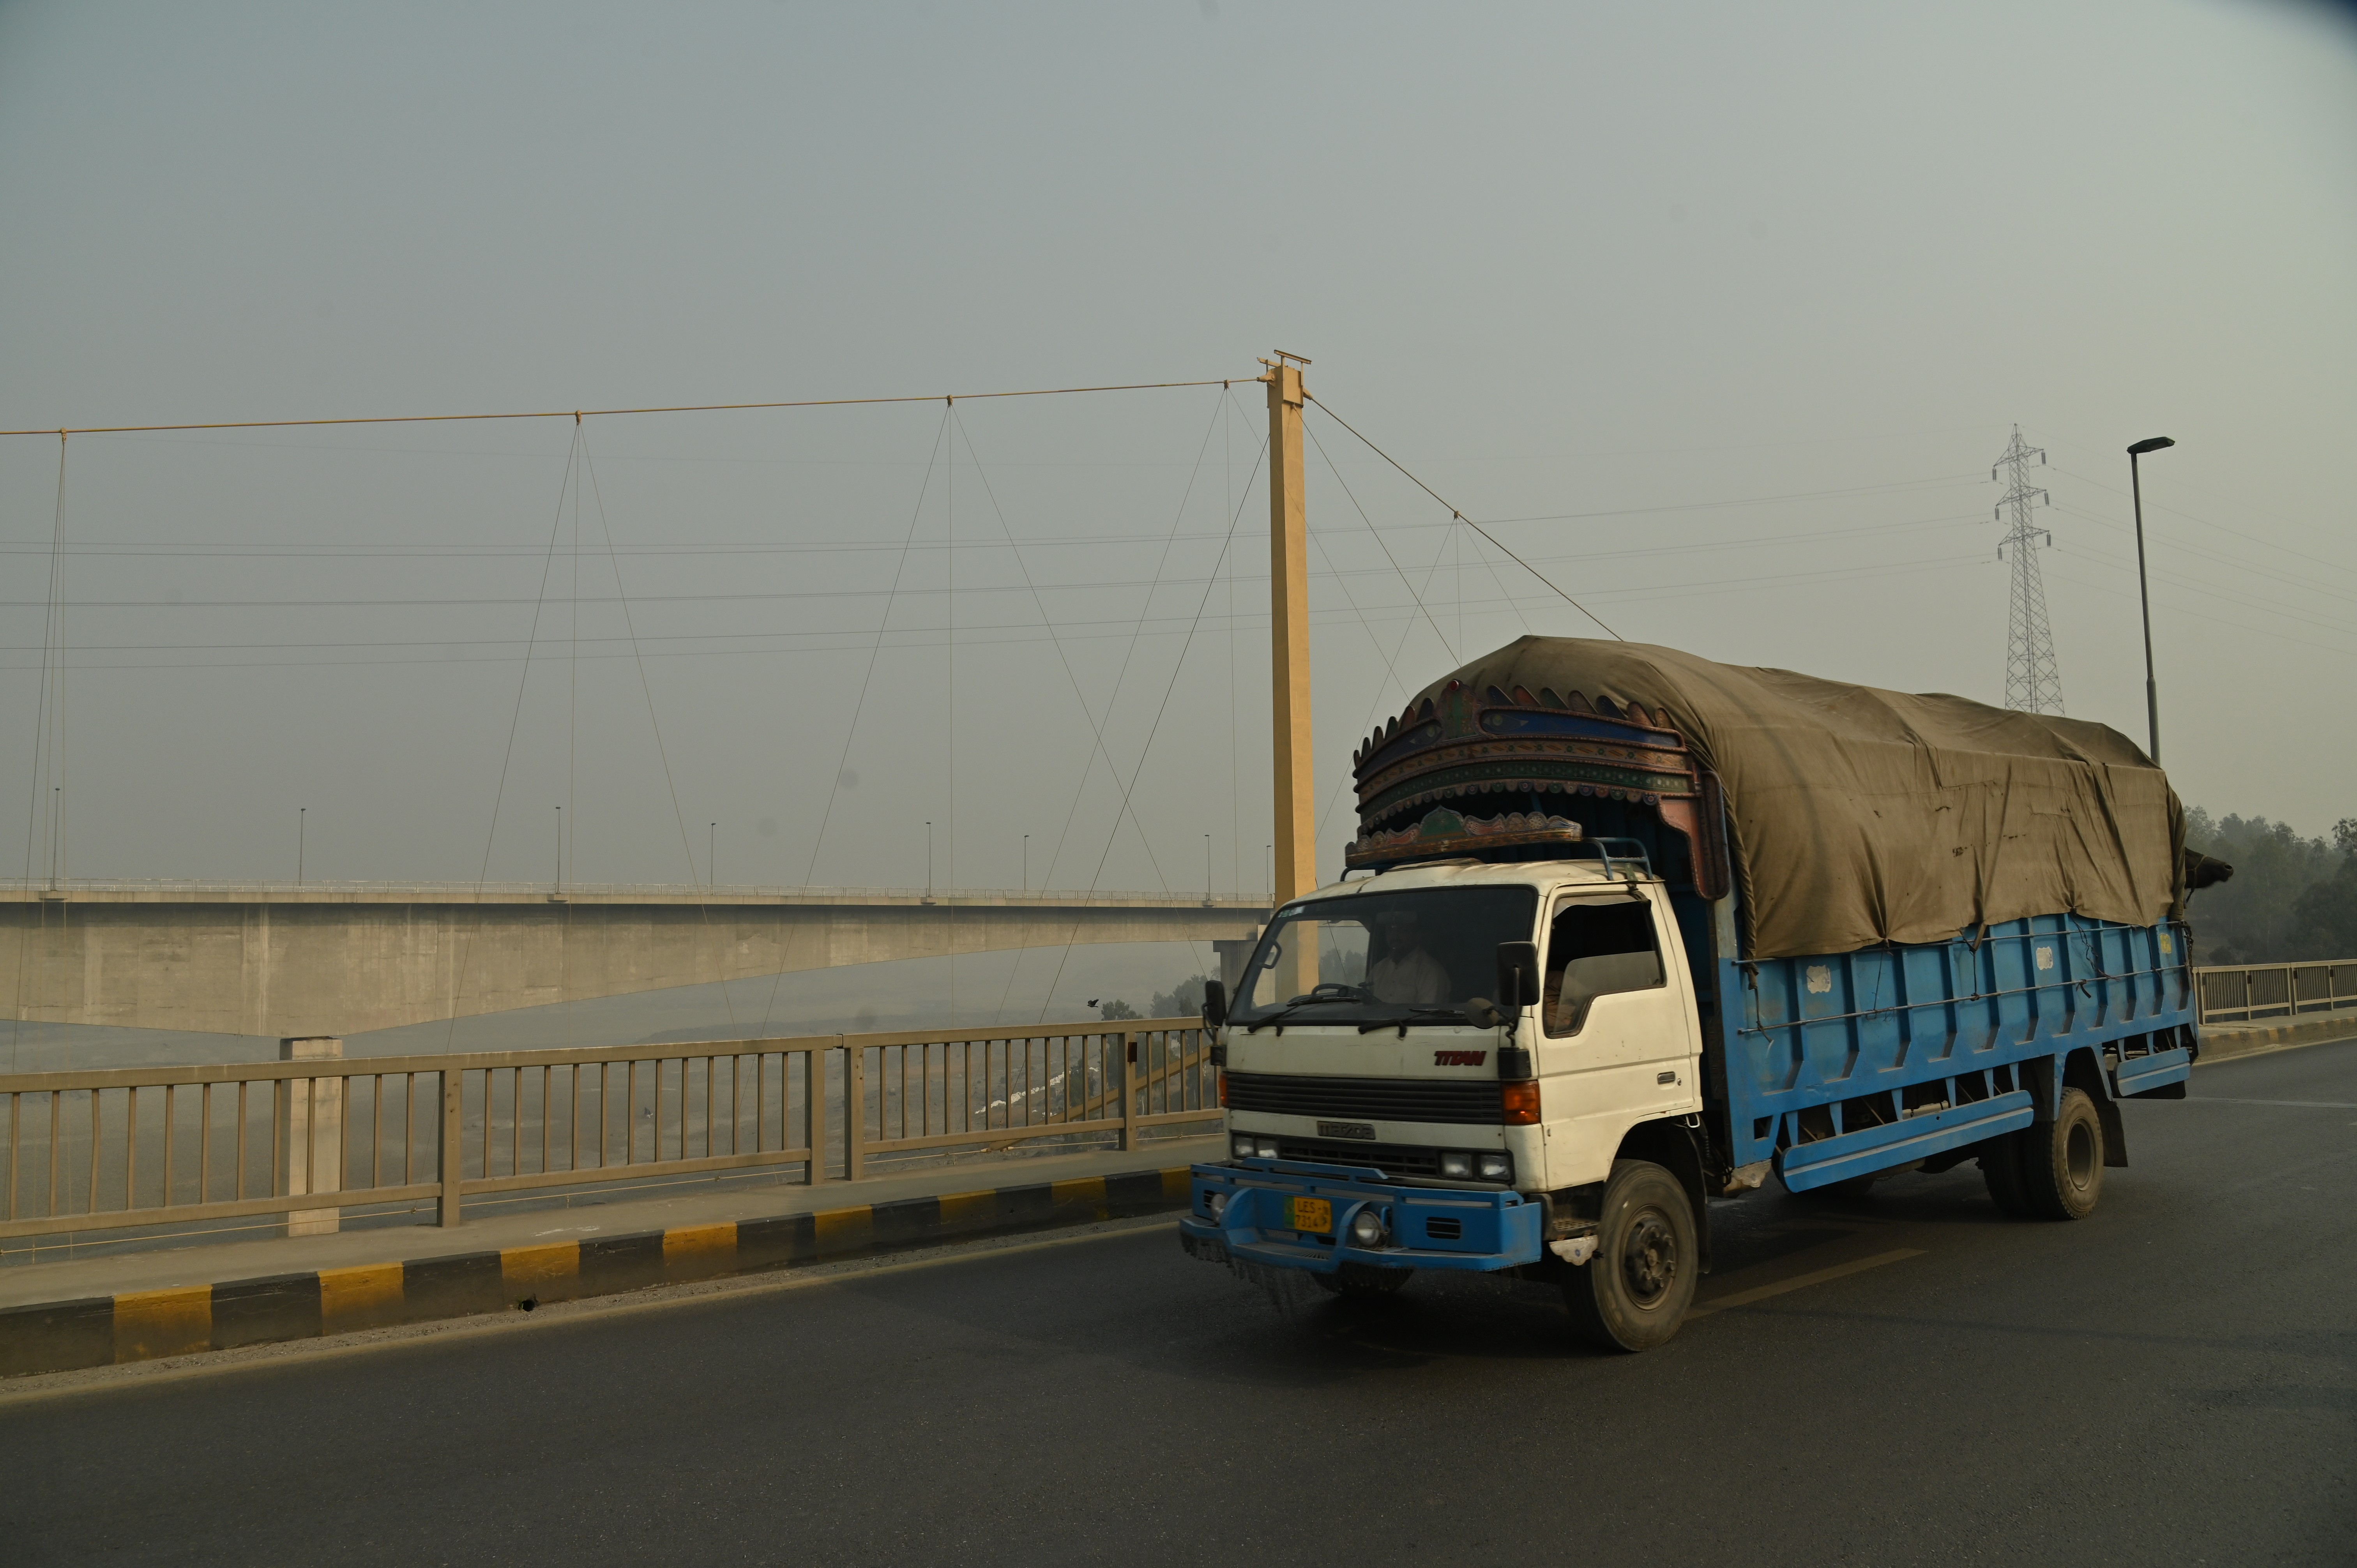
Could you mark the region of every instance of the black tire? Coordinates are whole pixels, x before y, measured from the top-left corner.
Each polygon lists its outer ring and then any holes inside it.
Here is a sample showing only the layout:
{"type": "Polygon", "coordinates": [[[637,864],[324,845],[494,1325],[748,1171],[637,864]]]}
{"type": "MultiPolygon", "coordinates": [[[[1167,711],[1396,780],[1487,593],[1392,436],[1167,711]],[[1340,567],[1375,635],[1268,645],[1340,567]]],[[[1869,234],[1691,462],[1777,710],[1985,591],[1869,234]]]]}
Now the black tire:
{"type": "Polygon", "coordinates": [[[2105,1150],[2101,1118],[2091,1098],[2083,1090],[2065,1088],[2053,1122],[2042,1127],[2035,1125],[2019,1135],[2018,1164],[2024,1197],[2033,1216],[2057,1220],[2074,1220],[2085,1218],[2095,1208],[2103,1187],[2105,1150]]]}
{"type": "Polygon", "coordinates": [[[1632,1352],[1656,1348],[1673,1337],[1695,1295],[1699,1268],[1698,1231],[1688,1196],[1672,1172],[1647,1161],[1616,1161],[1602,1200],[1598,1251],[1587,1265],[1568,1270],[1563,1283],[1566,1304],[1580,1335],[1601,1348],[1632,1352]]]}
{"type": "Polygon", "coordinates": [[[2001,1212],[2015,1218],[2037,1218],[2025,1189],[2021,1171],[2023,1141],[2033,1134],[2035,1128],[2028,1132],[2007,1134],[1986,1141],[1980,1147],[1979,1165],[1990,1197],[2001,1212]]]}
{"type": "Polygon", "coordinates": [[[1311,1276],[1318,1286],[1329,1294],[1346,1298],[1367,1299],[1387,1296],[1396,1292],[1412,1278],[1415,1271],[1407,1268],[1391,1268],[1344,1262],[1331,1273],[1315,1273],[1311,1276]]]}

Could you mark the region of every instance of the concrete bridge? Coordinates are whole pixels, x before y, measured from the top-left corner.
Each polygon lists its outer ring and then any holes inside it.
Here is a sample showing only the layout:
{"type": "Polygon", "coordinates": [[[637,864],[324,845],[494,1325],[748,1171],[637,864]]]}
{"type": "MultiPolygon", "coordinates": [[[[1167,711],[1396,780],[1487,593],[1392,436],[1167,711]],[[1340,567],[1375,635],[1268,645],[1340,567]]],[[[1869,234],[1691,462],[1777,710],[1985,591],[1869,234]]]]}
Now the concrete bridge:
{"type": "Polygon", "coordinates": [[[1217,943],[1230,966],[1267,914],[1265,902],[1172,897],[1168,894],[594,886],[313,885],[116,883],[0,891],[0,981],[7,1019],[285,1037],[340,1036],[454,1017],[842,965],[1083,943],[1197,940],[1217,943]]]}

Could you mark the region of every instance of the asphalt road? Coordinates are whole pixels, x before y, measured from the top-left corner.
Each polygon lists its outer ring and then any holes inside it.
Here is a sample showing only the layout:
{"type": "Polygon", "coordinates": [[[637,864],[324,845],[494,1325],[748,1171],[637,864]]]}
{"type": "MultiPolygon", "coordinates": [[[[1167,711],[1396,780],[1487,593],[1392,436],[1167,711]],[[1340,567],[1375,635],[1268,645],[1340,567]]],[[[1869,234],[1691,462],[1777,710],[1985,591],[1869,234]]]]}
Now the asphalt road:
{"type": "Polygon", "coordinates": [[[0,1404],[0,1561],[30,1563],[1446,1563],[1530,1562],[1650,1564],[2352,1563],[2357,1545],[2357,1041],[2201,1069],[2192,1101],[2127,1106],[2133,1167],[2113,1172],[2096,1216],[2075,1226],[2001,1219],[1972,1170],[1896,1180],[1846,1207],[1767,1197],[1717,1207],[1720,1255],[1705,1300],[1740,1295],[1652,1355],[1606,1358],[1570,1344],[1560,1303],[1533,1287],[1420,1278],[1390,1303],[1275,1305],[1218,1269],[1183,1258],[1168,1228],[570,1321],[0,1404]]]}

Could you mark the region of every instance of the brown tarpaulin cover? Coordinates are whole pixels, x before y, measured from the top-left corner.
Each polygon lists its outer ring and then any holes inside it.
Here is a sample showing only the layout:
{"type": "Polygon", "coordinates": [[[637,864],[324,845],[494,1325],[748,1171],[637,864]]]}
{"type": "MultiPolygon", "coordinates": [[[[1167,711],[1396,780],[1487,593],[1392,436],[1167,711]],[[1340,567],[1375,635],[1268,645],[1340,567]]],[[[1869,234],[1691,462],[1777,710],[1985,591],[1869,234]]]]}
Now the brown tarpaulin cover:
{"type": "MultiPolygon", "coordinates": [[[[1454,673],[1472,690],[1528,688],[1643,704],[1682,733],[1722,783],[1751,957],[1765,959],[1846,951],[1883,943],[1944,942],[1987,924],[2061,912],[2145,927],[2181,910],[2182,811],[2162,771],[2123,735],[2099,723],[2007,711],[1948,694],[1905,694],[1771,669],[1725,665],[1667,648],[1635,643],[1525,637],[1454,673]]],[[[1437,697],[1447,680],[1418,695],[1437,697]]]]}

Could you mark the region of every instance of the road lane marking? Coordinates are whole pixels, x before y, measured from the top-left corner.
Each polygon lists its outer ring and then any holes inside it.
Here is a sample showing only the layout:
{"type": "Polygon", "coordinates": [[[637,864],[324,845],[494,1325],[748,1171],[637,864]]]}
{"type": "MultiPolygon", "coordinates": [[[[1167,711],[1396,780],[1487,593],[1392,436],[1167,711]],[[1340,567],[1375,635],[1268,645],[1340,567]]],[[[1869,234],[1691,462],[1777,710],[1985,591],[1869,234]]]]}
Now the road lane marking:
{"type": "Polygon", "coordinates": [[[2357,1110],[2357,1102],[2341,1102],[2282,1100],[2244,1099],[2204,1095],[2188,1098],[2197,1102],[2211,1102],[2277,1107],[2357,1110]]]}
{"type": "Polygon", "coordinates": [[[1781,1294],[1828,1282],[1896,1262],[1926,1254],[1922,1249],[1898,1249],[1785,1280],[1712,1298],[1688,1309],[1687,1319],[1698,1318],[1721,1310],[1746,1305],[1781,1294]]]}

